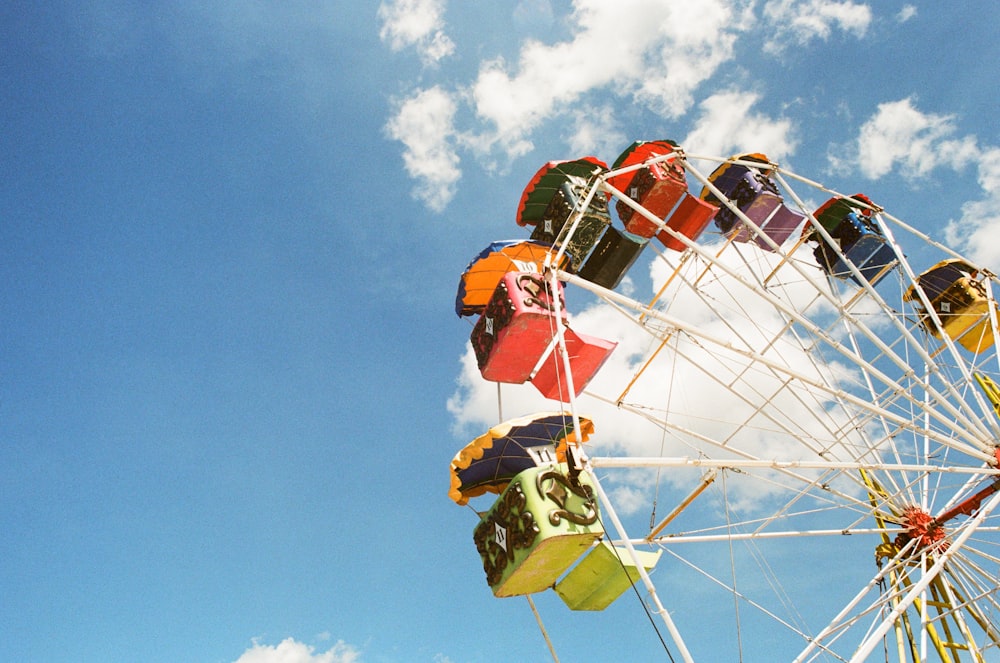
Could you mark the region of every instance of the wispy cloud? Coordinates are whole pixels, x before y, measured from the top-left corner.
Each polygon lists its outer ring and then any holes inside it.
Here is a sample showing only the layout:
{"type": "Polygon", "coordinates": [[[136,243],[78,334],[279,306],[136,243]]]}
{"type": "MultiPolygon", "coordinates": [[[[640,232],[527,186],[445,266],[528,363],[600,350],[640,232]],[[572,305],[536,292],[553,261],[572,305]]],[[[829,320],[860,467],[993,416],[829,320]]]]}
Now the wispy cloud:
{"type": "Polygon", "coordinates": [[[484,62],[469,90],[475,116],[484,127],[477,145],[481,150],[499,149],[511,157],[521,156],[532,148],[530,136],[543,122],[562,113],[589,92],[606,88],[613,94],[630,98],[669,117],[678,117],[692,105],[694,90],[714,73],[722,63],[730,59],[739,24],[729,3],[706,1],[693,6],[638,0],[625,0],[614,4],[593,0],[581,0],[575,3],[571,23],[576,29],[571,39],[547,45],[531,39],[523,44],[516,66],[500,58],[484,62]]]}
{"type": "Polygon", "coordinates": [[[946,240],[953,245],[961,248],[969,257],[995,272],[1000,272],[1000,245],[995,241],[1000,234],[1000,147],[991,147],[980,152],[977,165],[977,180],[984,194],[981,199],[965,203],[962,207],[962,214],[960,218],[949,222],[946,228],[946,240]]]}
{"type": "Polygon", "coordinates": [[[551,27],[554,20],[554,13],[550,0],[519,0],[513,11],[513,18],[516,25],[522,29],[526,29],[536,26],[543,28],[551,27]]]}
{"type": "Polygon", "coordinates": [[[598,107],[585,105],[573,112],[571,134],[566,138],[570,154],[577,155],[589,154],[600,155],[607,155],[615,153],[625,145],[628,139],[616,118],[615,108],[607,103],[598,107]]]}
{"type": "Polygon", "coordinates": [[[897,20],[901,23],[905,22],[913,18],[917,15],[918,11],[916,7],[912,5],[906,5],[901,8],[897,15],[897,20]]]}
{"type": "Polygon", "coordinates": [[[380,38],[389,45],[393,51],[398,51],[414,46],[425,64],[434,64],[453,53],[456,46],[444,31],[443,13],[444,9],[444,0],[395,0],[380,5],[377,14],[382,23],[380,38]]]}
{"type": "Polygon", "coordinates": [[[763,14],[772,31],[772,36],[765,45],[765,49],[771,52],[780,52],[791,46],[801,46],[814,39],[827,39],[836,28],[860,37],[864,36],[872,20],[872,10],[866,5],[849,1],[809,0],[804,2],[797,0],[778,0],[766,3],[763,14]]]}
{"type": "Polygon", "coordinates": [[[785,159],[795,151],[794,124],[788,118],[773,118],[752,110],[760,99],[759,94],[732,90],[713,94],[699,104],[700,114],[693,129],[681,143],[689,152],[715,156],[727,157],[735,153],[750,151],[766,153],[771,160],[780,161],[785,159]]]}
{"type": "MultiPolygon", "coordinates": [[[[611,135],[598,138],[597,131],[615,127],[605,112],[607,102],[594,104],[589,96],[599,91],[619,103],[635,103],[663,117],[678,118],[694,104],[696,89],[732,59],[737,34],[752,24],[749,5],[713,0],[690,4],[660,2],[656,0],[622,0],[614,4],[596,0],[577,0],[565,22],[572,28],[569,38],[549,44],[531,38],[522,42],[515,63],[498,56],[482,61],[473,80],[451,86],[435,85],[412,91],[404,101],[397,103],[387,126],[389,136],[404,144],[404,160],[408,173],[418,181],[417,195],[431,209],[442,210],[454,196],[454,186],[460,176],[458,154],[461,149],[485,164],[516,159],[533,150],[533,134],[546,123],[561,119],[568,121],[564,139],[573,147],[607,148],[611,135]],[[596,110],[596,115],[588,115],[584,109],[596,110]]],[[[402,48],[434,33],[440,19],[439,4],[429,8],[435,20],[408,18],[415,8],[416,0],[382,6],[383,38],[393,48],[402,48]]],[[[542,2],[532,11],[541,11],[551,6],[542,2]]]]}
{"type": "Polygon", "coordinates": [[[944,166],[959,169],[980,157],[974,136],[956,137],[956,129],[951,116],[924,113],[915,108],[912,97],[880,104],[875,114],[861,126],[857,143],[857,162],[863,173],[871,179],[881,177],[897,167],[904,176],[915,177],[925,176],[935,167],[944,166]]]}
{"type": "Polygon", "coordinates": [[[275,646],[261,644],[255,641],[252,647],[244,652],[234,663],[359,663],[361,659],[359,650],[339,640],[332,648],[324,652],[316,652],[315,648],[297,641],[292,638],[287,638],[275,646]]]}
{"type": "Polygon", "coordinates": [[[459,168],[459,157],[454,148],[454,119],[456,104],[454,98],[438,86],[420,91],[399,103],[397,111],[386,127],[389,136],[404,144],[404,165],[409,175],[419,183],[413,191],[415,197],[432,210],[439,211],[445,208],[455,194],[455,187],[461,176],[459,168]]]}

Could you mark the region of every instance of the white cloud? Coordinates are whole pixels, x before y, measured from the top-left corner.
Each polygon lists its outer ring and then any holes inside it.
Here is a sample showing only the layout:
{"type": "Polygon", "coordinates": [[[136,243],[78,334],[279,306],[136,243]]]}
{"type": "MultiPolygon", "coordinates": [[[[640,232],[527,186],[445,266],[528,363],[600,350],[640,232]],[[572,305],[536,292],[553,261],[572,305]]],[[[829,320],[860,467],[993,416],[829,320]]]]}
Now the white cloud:
{"type": "Polygon", "coordinates": [[[861,127],[857,144],[859,166],[865,176],[873,179],[886,175],[897,166],[907,178],[926,176],[934,168],[944,166],[959,170],[980,157],[974,136],[955,137],[956,129],[950,116],[926,114],[916,109],[910,97],[898,101],[879,104],[876,114],[861,127]]]}
{"type": "Polygon", "coordinates": [[[1000,234],[1000,148],[995,147],[984,151],[980,157],[978,167],[978,182],[984,193],[983,199],[968,202],[962,206],[962,216],[957,220],[950,221],[946,229],[946,238],[948,242],[964,251],[969,258],[995,272],[1000,271],[1000,246],[995,240],[1000,234]]]}
{"type": "Polygon", "coordinates": [[[764,47],[771,52],[779,52],[790,46],[802,46],[814,39],[827,40],[835,28],[853,33],[858,37],[864,36],[872,19],[871,9],[866,5],[848,1],[814,0],[801,1],[797,0],[773,0],[765,5],[763,14],[773,31],[773,35],[764,47]]]}
{"type": "Polygon", "coordinates": [[[444,0],[396,0],[380,4],[377,15],[382,22],[380,37],[395,52],[411,46],[416,48],[425,64],[434,64],[453,53],[455,46],[451,39],[444,33],[443,22],[444,0]]]}
{"type": "Polygon", "coordinates": [[[390,137],[404,144],[404,164],[408,174],[419,182],[413,195],[435,211],[443,210],[454,196],[456,185],[461,176],[458,156],[453,146],[456,103],[450,95],[439,87],[433,87],[418,92],[401,102],[396,113],[387,124],[386,129],[390,137]]]}
{"type": "MultiPolygon", "coordinates": [[[[637,103],[664,117],[678,118],[690,109],[696,89],[732,59],[737,33],[753,25],[752,3],[710,0],[688,3],[665,3],[658,0],[620,0],[614,4],[598,0],[576,0],[566,21],[573,31],[571,38],[551,44],[528,38],[521,45],[516,64],[499,57],[483,61],[474,80],[449,92],[438,86],[417,93],[396,106],[396,115],[387,123],[390,136],[404,143],[406,169],[419,183],[416,195],[432,209],[442,210],[452,198],[459,175],[457,147],[471,152],[485,164],[515,159],[533,150],[532,135],[542,124],[561,118],[570,120],[571,130],[564,135],[572,147],[588,146],[614,155],[625,141],[608,114],[609,103],[594,105],[587,96],[597,92],[615,98],[614,104],[637,103]],[[459,102],[466,103],[474,116],[472,129],[458,133],[453,125],[459,102]]],[[[434,33],[440,21],[440,5],[428,3],[430,17],[413,17],[418,0],[383,5],[379,13],[384,22],[382,37],[393,49],[423,43],[434,33]]],[[[549,2],[523,2],[517,7],[517,17],[551,10],[549,2]]],[[[774,136],[786,130],[783,124],[767,131],[774,136]]]]}
{"type": "Polygon", "coordinates": [[[662,26],[662,38],[650,44],[651,57],[648,65],[632,72],[639,85],[638,98],[650,107],[664,110],[667,117],[681,117],[693,104],[695,90],[718,71],[721,66],[732,59],[734,46],[739,32],[753,27],[754,21],[751,4],[736,2],[690,2],[686,3],[671,3],[671,11],[662,26]]]}
{"type": "Polygon", "coordinates": [[[572,39],[549,45],[531,39],[522,46],[516,68],[500,57],[483,63],[469,93],[478,119],[493,128],[476,141],[481,150],[500,149],[510,157],[518,157],[531,149],[530,135],[543,121],[567,112],[588,92],[609,86],[621,96],[630,96],[668,116],[679,117],[691,104],[694,90],[731,57],[735,31],[740,24],[729,3],[712,0],[687,5],[646,0],[622,0],[614,4],[595,0],[576,0],[571,22],[577,29],[572,39]]]}
{"type": "Polygon", "coordinates": [[[618,483],[610,492],[609,496],[617,513],[625,515],[638,513],[649,506],[649,490],[652,483],[649,476],[650,472],[631,471],[627,481],[618,483]]]}
{"type": "Polygon", "coordinates": [[[897,15],[897,20],[901,23],[905,22],[911,19],[917,15],[918,11],[916,7],[912,5],[906,5],[902,7],[897,15]]]}
{"type": "Polygon", "coordinates": [[[725,157],[744,152],[763,152],[772,160],[778,162],[786,158],[794,152],[796,144],[793,134],[793,123],[787,119],[776,119],[750,111],[759,100],[759,94],[732,90],[714,94],[699,104],[700,114],[693,129],[681,143],[688,153],[725,157]]]}
{"type": "Polygon", "coordinates": [[[609,105],[598,107],[587,106],[573,112],[572,134],[568,138],[569,153],[575,155],[591,154],[596,155],[607,155],[617,153],[628,140],[625,134],[620,128],[617,121],[615,108],[609,105]]]}
{"type": "Polygon", "coordinates": [[[980,157],[978,181],[983,190],[992,197],[1000,197],[1000,148],[994,147],[981,153],[980,157]]]}
{"type": "Polygon", "coordinates": [[[324,652],[316,652],[315,648],[288,637],[276,646],[263,645],[255,641],[252,647],[244,652],[234,663],[357,663],[361,660],[359,650],[339,640],[332,648],[324,652]]]}

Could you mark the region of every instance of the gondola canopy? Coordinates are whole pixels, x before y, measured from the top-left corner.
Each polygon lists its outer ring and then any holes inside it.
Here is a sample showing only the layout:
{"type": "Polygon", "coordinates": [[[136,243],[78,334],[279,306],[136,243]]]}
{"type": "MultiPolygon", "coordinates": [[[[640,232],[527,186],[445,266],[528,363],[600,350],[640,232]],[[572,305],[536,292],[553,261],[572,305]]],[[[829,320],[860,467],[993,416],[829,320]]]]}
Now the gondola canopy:
{"type": "MultiPolygon", "coordinates": [[[[473,440],[456,455],[450,464],[451,484],[449,495],[458,505],[465,505],[469,499],[489,492],[498,494],[523,470],[547,464],[565,461],[567,444],[577,442],[573,419],[569,413],[540,413],[506,421],[491,428],[487,432],[473,440]]],[[[586,418],[579,418],[581,444],[586,441],[594,430],[593,422],[586,418]]]]}

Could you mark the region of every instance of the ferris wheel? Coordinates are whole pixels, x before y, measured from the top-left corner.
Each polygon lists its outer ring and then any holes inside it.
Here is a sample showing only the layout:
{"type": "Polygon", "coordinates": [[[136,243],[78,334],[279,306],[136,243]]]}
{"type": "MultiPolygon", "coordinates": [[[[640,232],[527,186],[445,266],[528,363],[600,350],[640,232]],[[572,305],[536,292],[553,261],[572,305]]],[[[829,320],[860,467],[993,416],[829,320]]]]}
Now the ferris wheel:
{"type": "Polygon", "coordinates": [[[594,157],[544,164],[524,191],[516,219],[532,236],[491,245],[463,273],[455,310],[475,319],[471,343],[484,381],[533,385],[551,411],[517,413],[462,449],[452,462],[452,497],[460,504],[486,494],[473,535],[494,595],[509,596],[555,590],[571,610],[602,610],[633,583],[672,660],[917,661],[1000,661],[1000,345],[996,275],[894,216],[873,196],[840,193],[782,168],[758,152],[725,158],[690,155],[670,140],[631,144],[610,167],[594,157]],[[686,637],[685,604],[713,598],[727,606],[724,653],[686,637]],[[661,591],[662,579],[687,582],[683,598],[661,591]],[[634,285],[644,268],[655,286],[647,293],[634,285]]]}

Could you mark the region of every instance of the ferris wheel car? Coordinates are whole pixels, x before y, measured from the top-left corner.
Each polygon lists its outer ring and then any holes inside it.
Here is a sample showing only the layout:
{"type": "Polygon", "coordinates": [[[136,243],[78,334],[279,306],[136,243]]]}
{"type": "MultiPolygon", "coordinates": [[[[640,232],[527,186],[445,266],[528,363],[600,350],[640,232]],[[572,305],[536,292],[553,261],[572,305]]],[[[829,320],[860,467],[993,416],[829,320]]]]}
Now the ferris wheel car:
{"type": "Polygon", "coordinates": [[[625,274],[638,258],[648,243],[646,239],[620,230],[609,225],[578,273],[580,277],[609,289],[615,289],[621,282],[625,274]]]}
{"type": "MultiPolygon", "coordinates": [[[[472,260],[461,275],[457,290],[455,308],[456,314],[462,317],[481,314],[492,296],[503,275],[512,271],[541,273],[542,269],[552,252],[552,244],[523,240],[504,240],[492,242],[472,260]]],[[[564,255],[563,264],[567,261],[564,255]]]]}
{"type": "Polygon", "coordinates": [[[513,478],[487,513],[483,515],[474,530],[474,540],[481,557],[488,582],[495,596],[504,597],[537,593],[552,587],[560,576],[576,562],[604,533],[598,514],[598,504],[589,478],[581,474],[577,479],[569,479],[566,464],[528,468],[513,478]]]}
{"type": "Polygon", "coordinates": [[[558,248],[562,247],[571,258],[565,270],[573,274],[580,269],[611,223],[606,200],[603,196],[593,196],[586,208],[582,208],[582,203],[587,192],[585,179],[570,177],[563,182],[552,196],[546,210],[539,220],[530,236],[532,240],[550,243],[558,248]]]}
{"type": "Polygon", "coordinates": [[[804,219],[804,215],[787,207],[775,183],[769,176],[769,161],[765,155],[758,153],[737,155],[719,167],[708,177],[709,181],[738,211],[761,230],[759,234],[708,187],[703,188],[700,198],[706,202],[720,203],[720,208],[715,217],[716,224],[725,236],[732,241],[739,242],[753,241],[764,250],[774,250],[767,238],[779,247],[797,229],[804,219]],[[758,166],[745,165],[749,162],[762,164],[758,166]]]}
{"type": "Polygon", "coordinates": [[[813,253],[820,266],[830,275],[839,279],[850,279],[861,286],[860,281],[851,270],[849,265],[853,264],[865,280],[874,286],[885,276],[897,261],[896,255],[873,218],[871,207],[857,206],[856,201],[870,206],[871,202],[864,194],[856,194],[850,198],[833,197],[818,208],[813,216],[834,240],[833,244],[829,243],[818,233],[811,230],[806,233],[807,238],[819,242],[813,253]]]}
{"type": "Polygon", "coordinates": [[[617,343],[577,332],[569,328],[561,283],[557,282],[554,293],[550,282],[534,272],[509,272],[501,278],[491,299],[473,328],[471,341],[483,379],[501,383],[520,384],[530,380],[542,395],[550,399],[566,401],[571,397],[562,357],[552,349],[557,326],[561,326],[565,344],[568,349],[569,369],[573,376],[573,396],[579,395],[615,348],[617,343]]]}
{"type": "MultiPolygon", "coordinates": [[[[684,171],[674,159],[663,161],[654,161],[637,170],[608,178],[609,184],[622,191],[659,219],[665,219],[688,190],[684,171]]],[[[673,153],[678,147],[671,141],[637,141],[627,148],[614,162],[612,170],[630,166],[673,153]]],[[[646,238],[650,238],[658,231],[658,226],[634,210],[620,199],[616,204],[616,210],[627,231],[646,238]]]]}
{"type": "Polygon", "coordinates": [[[558,321],[553,298],[563,298],[562,284],[557,283],[557,292],[552,292],[549,283],[541,275],[529,272],[508,272],[500,280],[492,297],[473,328],[471,340],[483,378],[496,382],[520,384],[528,380],[533,369],[549,348],[553,335],[553,325],[566,323],[567,315],[564,305],[559,307],[560,312],[558,321]]]}
{"type": "Polygon", "coordinates": [[[591,380],[608,359],[617,346],[616,342],[576,332],[567,327],[563,332],[567,355],[569,359],[569,372],[572,376],[573,389],[571,393],[567,374],[560,352],[553,351],[530,379],[532,384],[546,398],[563,402],[568,402],[573,397],[579,396],[591,380]]]}
{"type": "MultiPolygon", "coordinates": [[[[639,579],[638,567],[631,557],[627,550],[612,545],[606,541],[601,541],[571,570],[553,588],[570,610],[585,611],[603,611],[639,579]]],[[[663,551],[658,550],[654,552],[642,551],[637,553],[639,561],[648,574],[654,568],[663,551]]]]}
{"type": "Polygon", "coordinates": [[[536,226],[545,213],[553,197],[563,184],[572,179],[586,183],[593,177],[607,171],[607,164],[593,156],[587,156],[572,160],[550,161],[543,165],[533,176],[523,191],[517,209],[515,220],[519,226],[536,226]]]}
{"type": "MultiPolygon", "coordinates": [[[[686,192],[680,202],[666,220],[666,227],[686,237],[693,242],[700,236],[715,217],[719,210],[717,205],[705,201],[686,192]]],[[[689,247],[666,230],[660,230],[656,235],[657,239],[668,249],[676,251],[684,251],[689,247]]]]}
{"type": "MultiPolygon", "coordinates": [[[[669,228],[693,241],[699,237],[718,211],[718,206],[701,200],[689,193],[684,171],[675,158],[663,161],[653,161],[640,169],[608,177],[608,182],[665,224],[669,228]]],[[[627,232],[649,239],[655,235],[668,250],[683,251],[688,248],[684,243],[636,210],[623,200],[616,202],[616,210],[627,232]]],[[[667,155],[680,149],[672,140],[637,141],[624,151],[613,164],[612,170],[622,169],[667,155]]]]}
{"type": "MultiPolygon", "coordinates": [[[[917,280],[917,286],[923,291],[931,307],[929,311],[913,286],[909,287],[904,298],[912,302],[920,313],[921,324],[935,337],[941,338],[942,332],[972,352],[979,353],[995,344],[995,340],[990,319],[990,307],[984,284],[976,278],[978,269],[967,262],[957,259],[949,259],[940,262],[921,274],[917,280]]],[[[1000,315],[1000,311],[994,302],[993,315],[1000,315]]]]}

